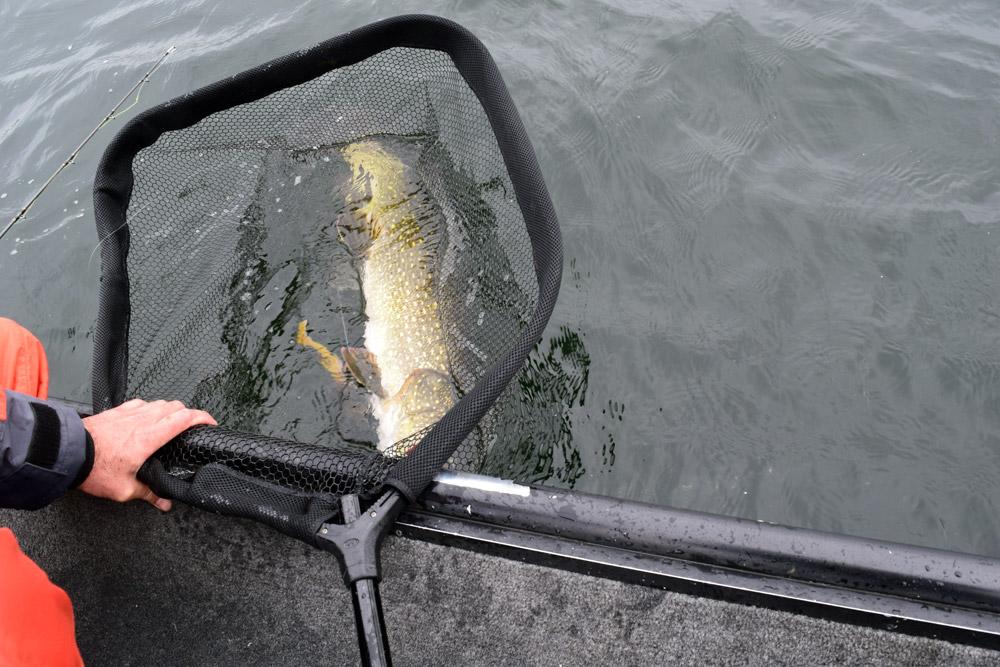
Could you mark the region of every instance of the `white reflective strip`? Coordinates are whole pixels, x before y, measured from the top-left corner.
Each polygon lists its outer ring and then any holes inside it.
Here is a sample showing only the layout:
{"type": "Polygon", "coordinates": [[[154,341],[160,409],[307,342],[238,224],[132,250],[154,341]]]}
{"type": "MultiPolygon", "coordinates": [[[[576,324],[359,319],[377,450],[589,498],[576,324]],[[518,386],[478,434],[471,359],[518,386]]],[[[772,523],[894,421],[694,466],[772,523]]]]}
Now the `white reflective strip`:
{"type": "Polygon", "coordinates": [[[435,481],[441,484],[451,485],[497,493],[529,497],[531,491],[529,486],[517,484],[512,481],[477,474],[446,471],[442,471],[435,476],[435,481]]]}

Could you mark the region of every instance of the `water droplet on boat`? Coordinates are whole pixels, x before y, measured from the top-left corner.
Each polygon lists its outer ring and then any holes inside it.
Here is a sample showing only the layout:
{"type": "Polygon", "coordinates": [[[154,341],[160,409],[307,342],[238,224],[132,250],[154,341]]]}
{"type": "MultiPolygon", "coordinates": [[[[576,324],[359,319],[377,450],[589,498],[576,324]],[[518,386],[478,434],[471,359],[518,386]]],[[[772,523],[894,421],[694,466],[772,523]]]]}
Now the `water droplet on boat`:
{"type": "Polygon", "coordinates": [[[301,176],[299,176],[297,175],[294,180],[294,185],[298,185],[300,184],[302,180],[301,176]]]}
{"type": "Polygon", "coordinates": [[[4,193],[0,194],[0,199],[3,199],[7,197],[7,193],[4,193]]]}

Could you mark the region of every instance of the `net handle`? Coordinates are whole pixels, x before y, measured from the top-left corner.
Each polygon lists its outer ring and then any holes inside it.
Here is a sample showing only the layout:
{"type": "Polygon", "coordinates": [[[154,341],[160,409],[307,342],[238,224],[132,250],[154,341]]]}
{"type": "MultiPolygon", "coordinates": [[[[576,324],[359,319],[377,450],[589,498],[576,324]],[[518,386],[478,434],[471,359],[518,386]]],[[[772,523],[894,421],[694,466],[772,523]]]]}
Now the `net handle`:
{"type": "MultiPolygon", "coordinates": [[[[190,477],[181,477],[169,473],[160,459],[155,454],[145,462],[138,472],[138,478],[161,497],[172,499],[209,511],[250,519],[263,523],[289,536],[316,546],[323,546],[317,535],[322,526],[340,516],[341,508],[338,500],[333,494],[297,491],[265,482],[236,471],[221,463],[212,463],[201,466],[190,477]]],[[[181,434],[169,443],[167,447],[188,447],[195,441],[199,447],[224,432],[230,440],[234,435],[243,435],[257,443],[263,442],[261,436],[243,434],[216,427],[196,427],[181,434]]],[[[264,439],[263,444],[271,444],[272,451],[279,451],[288,442],[278,439],[264,439]]]]}
{"type": "Polygon", "coordinates": [[[166,468],[185,467],[184,461],[217,462],[236,472],[254,476],[254,471],[264,466],[279,470],[286,481],[282,486],[294,490],[305,492],[342,494],[354,492],[366,497],[378,491],[388,470],[392,465],[392,461],[373,449],[345,444],[335,447],[330,447],[242,432],[216,426],[195,426],[169,442],[153,456],[164,462],[166,468]]]}

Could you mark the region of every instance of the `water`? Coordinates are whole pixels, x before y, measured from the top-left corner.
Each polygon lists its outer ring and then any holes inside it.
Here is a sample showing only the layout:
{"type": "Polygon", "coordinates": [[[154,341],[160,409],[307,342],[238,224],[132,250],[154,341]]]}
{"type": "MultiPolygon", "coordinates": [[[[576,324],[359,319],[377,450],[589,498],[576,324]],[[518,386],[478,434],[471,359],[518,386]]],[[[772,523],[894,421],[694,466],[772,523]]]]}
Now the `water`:
{"type": "MultiPolygon", "coordinates": [[[[519,477],[622,497],[815,528],[1000,556],[1000,270],[1000,22],[990,2],[797,3],[527,2],[357,4],[337,3],[70,2],[0,4],[0,222],[9,219],[130,85],[173,43],[179,48],[143,90],[137,110],[391,13],[426,11],[452,17],[475,31],[497,59],[538,153],[562,225],[567,259],[563,291],[548,336],[533,359],[527,382],[559,387],[567,408],[554,427],[559,436],[511,455],[519,477]]],[[[3,310],[36,331],[49,351],[54,394],[86,399],[98,269],[89,188],[99,154],[120,120],[85,150],[0,246],[3,310]]]]}

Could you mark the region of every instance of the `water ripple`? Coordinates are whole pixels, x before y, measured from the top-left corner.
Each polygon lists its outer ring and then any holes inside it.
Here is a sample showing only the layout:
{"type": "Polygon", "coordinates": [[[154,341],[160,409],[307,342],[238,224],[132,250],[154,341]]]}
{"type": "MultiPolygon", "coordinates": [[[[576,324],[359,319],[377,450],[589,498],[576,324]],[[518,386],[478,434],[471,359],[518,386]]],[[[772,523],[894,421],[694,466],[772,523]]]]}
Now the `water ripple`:
{"type": "MultiPolygon", "coordinates": [[[[533,142],[563,226],[568,275],[552,326],[581,330],[592,360],[588,405],[570,415],[581,470],[575,488],[692,508],[999,555],[1000,452],[1000,306],[1000,114],[1000,17],[986,0],[939,4],[924,1],[760,3],[588,0],[542,4],[519,0],[467,3],[406,1],[392,9],[372,3],[284,2],[273,3],[53,0],[0,4],[0,195],[0,220],[11,215],[168,45],[179,46],[143,92],[133,112],[391,13],[428,10],[455,18],[481,37],[497,60],[533,142]],[[615,456],[608,457],[608,416],[589,406],[613,406],[615,456]]],[[[86,262],[96,240],[87,195],[100,150],[129,114],[114,122],[46,194],[13,236],[0,241],[0,269],[9,289],[4,306],[40,334],[60,368],[53,391],[85,396],[90,351],[66,331],[93,327],[97,262],[86,262]]],[[[276,417],[274,425],[308,436],[337,427],[276,417]]]]}

